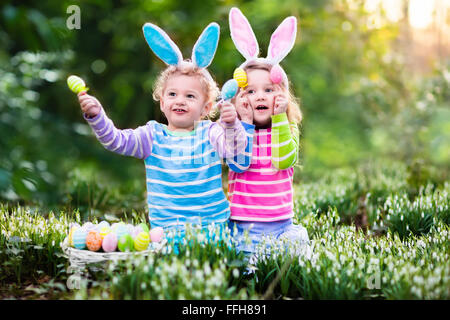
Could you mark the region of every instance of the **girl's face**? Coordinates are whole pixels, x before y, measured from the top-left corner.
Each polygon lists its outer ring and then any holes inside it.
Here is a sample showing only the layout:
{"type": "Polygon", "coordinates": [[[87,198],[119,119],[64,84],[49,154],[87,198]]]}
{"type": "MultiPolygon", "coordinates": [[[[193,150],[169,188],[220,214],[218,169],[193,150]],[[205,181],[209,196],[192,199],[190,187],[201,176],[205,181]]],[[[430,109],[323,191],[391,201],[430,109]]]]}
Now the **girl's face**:
{"type": "Polygon", "coordinates": [[[168,121],[168,129],[172,131],[192,131],[194,128],[195,121],[199,121],[202,117],[208,113],[213,103],[207,103],[207,96],[204,88],[198,76],[192,76],[180,74],[172,74],[167,81],[160,102],[161,109],[168,121]]]}
{"type": "Polygon", "coordinates": [[[269,124],[271,121],[271,117],[274,112],[274,102],[275,98],[279,93],[279,86],[272,83],[269,72],[261,69],[247,69],[248,85],[245,90],[247,99],[253,111],[253,121],[256,126],[263,126],[269,124]]]}

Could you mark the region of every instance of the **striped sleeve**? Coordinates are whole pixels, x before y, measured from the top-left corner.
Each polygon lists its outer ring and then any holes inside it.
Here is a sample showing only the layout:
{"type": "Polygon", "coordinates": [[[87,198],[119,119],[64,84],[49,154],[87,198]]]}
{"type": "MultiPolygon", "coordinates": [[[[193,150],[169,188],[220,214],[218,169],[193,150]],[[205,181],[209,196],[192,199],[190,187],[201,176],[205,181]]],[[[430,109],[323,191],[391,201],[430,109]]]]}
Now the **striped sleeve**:
{"type": "Polygon", "coordinates": [[[117,129],[102,108],[100,113],[96,117],[88,118],[85,113],[83,116],[93,130],[95,135],[104,148],[110,151],[123,155],[135,157],[141,159],[145,159],[151,154],[152,144],[151,128],[149,124],[133,129],[117,129]]]}
{"type": "Polygon", "coordinates": [[[245,150],[235,155],[233,159],[229,158],[225,159],[227,164],[232,171],[239,173],[246,171],[249,167],[251,163],[252,158],[250,157],[252,156],[253,138],[255,127],[253,124],[249,124],[245,122],[241,122],[245,130],[247,143],[245,150]]]}
{"type": "Polygon", "coordinates": [[[286,113],[272,115],[272,135],[271,146],[272,164],[279,169],[287,169],[294,166],[298,159],[299,141],[299,132],[298,127],[294,122],[289,123],[286,113]]]}
{"type": "Polygon", "coordinates": [[[209,139],[214,148],[218,153],[220,157],[224,159],[233,158],[234,156],[244,152],[247,142],[246,132],[243,126],[237,118],[233,124],[229,125],[219,121],[212,123],[209,130],[209,139]]]}

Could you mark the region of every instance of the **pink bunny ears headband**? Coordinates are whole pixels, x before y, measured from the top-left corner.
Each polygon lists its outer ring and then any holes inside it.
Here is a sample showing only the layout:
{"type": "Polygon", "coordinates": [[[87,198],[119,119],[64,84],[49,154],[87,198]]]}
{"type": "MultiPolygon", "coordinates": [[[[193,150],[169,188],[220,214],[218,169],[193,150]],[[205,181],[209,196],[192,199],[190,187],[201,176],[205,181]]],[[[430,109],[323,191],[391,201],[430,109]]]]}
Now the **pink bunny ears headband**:
{"type": "MultiPolygon", "coordinates": [[[[162,29],[151,23],[146,23],[143,27],[144,36],[148,44],[155,55],[168,65],[180,66],[189,62],[184,61],[180,50],[178,47],[162,29]]],[[[200,68],[207,77],[212,79],[209,73],[206,69],[211,63],[214,57],[218,44],[220,32],[220,27],[216,22],[211,23],[205,28],[195,44],[192,51],[192,64],[197,67],[200,68]]]]}
{"type": "Polygon", "coordinates": [[[229,16],[229,21],[231,36],[237,50],[243,55],[246,60],[239,68],[235,70],[234,77],[238,82],[240,87],[248,86],[246,82],[241,80],[246,77],[244,68],[252,62],[258,62],[271,65],[270,77],[271,81],[276,84],[282,83],[288,89],[288,80],[286,74],[279,64],[291,50],[295,42],[297,27],[297,19],[293,16],[287,17],[277,28],[272,35],[268,49],[267,58],[259,58],[259,45],[250,24],[247,19],[238,8],[233,7],[230,11],[229,16]]]}

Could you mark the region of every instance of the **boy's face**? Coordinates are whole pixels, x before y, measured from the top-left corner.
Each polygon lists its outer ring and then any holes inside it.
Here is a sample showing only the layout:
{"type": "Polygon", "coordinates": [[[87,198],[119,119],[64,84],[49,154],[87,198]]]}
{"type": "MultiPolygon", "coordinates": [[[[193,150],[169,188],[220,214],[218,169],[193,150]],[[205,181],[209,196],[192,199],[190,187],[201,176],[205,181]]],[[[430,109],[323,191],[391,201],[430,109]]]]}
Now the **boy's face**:
{"type": "Polygon", "coordinates": [[[180,74],[172,74],[167,81],[160,102],[161,110],[165,115],[168,121],[168,129],[172,131],[192,131],[194,128],[194,122],[200,120],[202,116],[206,115],[211,107],[212,103],[208,103],[205,90],[198,76],[191,76],[180,74]]]}
{"type": "Polygon", "coordinates": [[[260,126],[269,124],[274,110],[274,101],[276,96],[280,93],[277,85],[274,85],[270,79],[270,75],[268,71],[259,69],[247,69],[248,85],[245,89],[247,99],[253,111],[253,121],[255,125],[260,126]]]}

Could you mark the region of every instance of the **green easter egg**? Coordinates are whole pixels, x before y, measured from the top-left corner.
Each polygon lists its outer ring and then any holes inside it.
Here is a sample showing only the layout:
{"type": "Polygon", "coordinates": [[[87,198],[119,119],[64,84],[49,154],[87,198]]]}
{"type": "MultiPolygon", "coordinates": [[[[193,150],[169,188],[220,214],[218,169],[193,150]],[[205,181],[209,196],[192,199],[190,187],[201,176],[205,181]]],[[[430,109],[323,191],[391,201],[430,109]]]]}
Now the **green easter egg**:
{"type": "Polygon", "coordinates": [[[118,242],[118,247],[121,252],[130,252],[134,250],[134,241],[131,235],[127,234],[121,236],[118,242]]]}
{"type": "Polygon", "coordinates": [[[146,223],[142,223],[138,225],[141,227],[142,231],[143,231],[148,233],[149,231],[149,229],[146,223]]]}

